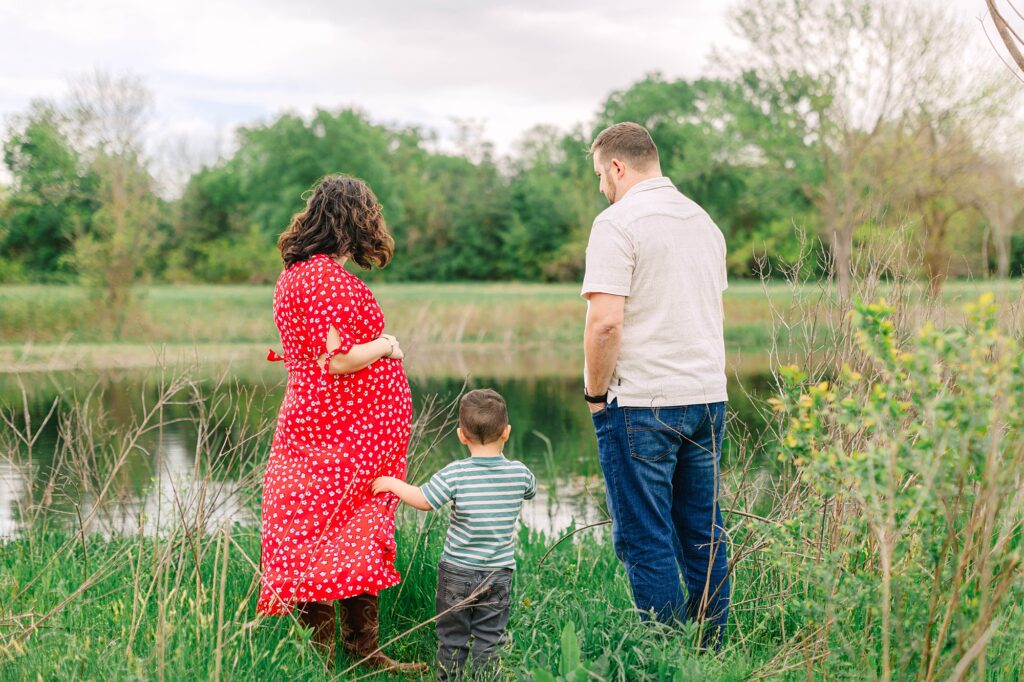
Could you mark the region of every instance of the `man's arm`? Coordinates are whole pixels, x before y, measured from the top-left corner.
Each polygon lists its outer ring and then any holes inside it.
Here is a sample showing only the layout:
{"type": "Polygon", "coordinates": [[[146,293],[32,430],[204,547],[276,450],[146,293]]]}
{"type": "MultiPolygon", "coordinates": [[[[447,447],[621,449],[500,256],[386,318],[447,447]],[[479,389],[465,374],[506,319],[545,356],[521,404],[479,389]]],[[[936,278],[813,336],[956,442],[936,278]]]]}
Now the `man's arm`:
{"type": "Polygon", "coordinates": [[[390,492],[396,495],[405,503],[421,511],[431,511],[432,509],[419,487],[411,485],[394,477],[386,476],[375,479],[372,483],[372,490],[375,495],[384,492],[390,492]]]}
{"type": "MultiPolygon", "coordinates": [[[[626,297],[617,295],[596,292],[588,295],[588,306],[584,337],[584,349],[586,364],[586,390],[589,395],[601,395],[607,392],[614,368],[616,364],[621,346],[621,340],[626,297]]],[[[588,403],[592,413],[602,408],[603,404],[588,403]]]]}

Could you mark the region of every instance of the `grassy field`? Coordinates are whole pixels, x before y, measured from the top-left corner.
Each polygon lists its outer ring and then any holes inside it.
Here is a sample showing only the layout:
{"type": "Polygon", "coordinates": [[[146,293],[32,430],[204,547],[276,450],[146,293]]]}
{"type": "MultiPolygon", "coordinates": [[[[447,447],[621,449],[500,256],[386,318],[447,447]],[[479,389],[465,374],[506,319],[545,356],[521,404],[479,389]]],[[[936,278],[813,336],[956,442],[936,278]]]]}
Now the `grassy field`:
{"type": "MultiPolygon", "coordinates": [[[[56,533],[32,534],[2,546],[0,557],[0,680],[269,680],[388,679],[356,667],[341,654],[331,675],[303,641],[308,636],[290,617],[259,619],[255,616],[260,535],[253,529],[235,527],[200,537],[182,531],[160,539],[131,537],[108,540],[56,533]]],[[[800,633],[808,629],[807,621],[793,609],[789,599],[800,600],[801,578],[778,569],[772,559],[748,555],[736,565],[729,635],[724,650],[711,656],[698,654],[696,629],[676,631],[641,624],[633,608],[624,573],[609,544],[588,530],[557,546],[542,563],[554,539],[524,532],[519,537],[509,645],[503,664],[503,679],[529,680],[540,670],[556,674],[577,655],[582,662],[579,674],[558,679],[661,680],[674,682],[713,680],[877,679],[878,660],[849,660],[840,655],[807,653],[800,633]],[[578,639],[578,654],[565,637],[567,625],[578,639]]],[[[436,644],[431,618],[443,524],[405,516],[399,525],[399,567],[405,582],[382,595],[382,641],[393,656],[431,662],[436,644]]],[[[1019,680],[1024,673],[1024,658],[1018,645],[1024,637],[1019,616],[1007,621],[988,646],[989,680],[1019,680]]],[[[870,611],[854,610],[839,622],[844,631],[855,633],[877,628],[870,611]]]]}
{"type": "MultiPolygon", "coordinates": [[[[0,613],[1,679],[189,680],[208,679],[257,680],[332,679],[303,642],[303,634],[290,617],[255,620],[255,596],[260,537],[254,530],[234,528],[200,539],[181,535],[162,540],[129,538],[106,542],[49,534],[26,538],[5,546],[0,559],[0,593],[6,606],[0,613]]],[[[531,679],[537,669],[557,674],[564,657],[562,634],[568,623],[578,635],[582,659],[602,679],[745,680],[770,658],[768,650],[754,641],[770,642],[771,633],[748,606],[738,606],[734,640],[720,656],[697,656],[692,632],[668,637],[663,629],[642,627],[633,611],[624,576],[609,546],[584,534],[575,542],[564,542],[538,567],[552,539],[523,533],[519,542],[509,647],[503,666],[505,679],[531,679]]],[[[399,565],[405,581],[382,596],[382,641],[397,640],[386,649],[395,656],[432,662],[436,641],[431,620],[442,524],[435,523],[427,530],[408,517],[399,536],[399,565]]],[[[369,672],[363,669],[348,670],[351,664],[339,653],[335,679],[356,679],[369,672]]],[[[757,576],[744,574],[738,601],[755,597],[757,576]]]]}
{"type": "MultiPolygon", "coordinates": [[[[475,284],[378,284],[373,287],[388,321],[388,326],[410,342],[445,344],[551,344],[575,342],[581,338],[585,304],[576,285],[475,284]]],[[[155,342],[183,344],[273,342],[278,338],[271,311],[272,288],[263,286],[163,285],[141,289],[137,314],[128,320],[119,341],[140,343],[155,342]]],[[[89,299],[86,291],[76,287],[19,285],[0,287],[0,316],[4,320],[0,342],[83,343],[110,341],[91,322],[96,302],[89,299]]],[[[748,332],[746,325],[760,326],[767,318],[759,287],[736,285],[726,298],[738,338],[748,332]]]]}
{"type": "MultiPolygon", "coordinates": [[[[161,356],[172,361],[193,360],[216,362],[243,354],[257,357],[278,340],[271,313],[272,288],[264,286],[160,285],[140,289],[138,308],[129,318],[117,339],[102,331],[96,321],[99,302],[90,299],[86,291],[77,287],[34,285],[0,286],[0,371],[153,365],[161,356]]],[[[579,355],[585,309],[576,285],[473,283],[469,284],[375,284],[373,288],[387,317],[388,327],[421,362],[429,363],[441,355],[440,366],[451,364],[445,353],[505,350],[539,353],[539,363],[554,367],[564,362],[565,354],[579,355]]],[[[753,355],[766,353],[792,318],[805,314],[805,308],[834,298],[831,291],[813,284],[795,291],[782,282],[765,286],[755,282],[734,282],[725,294],[726,342],[730,351],[753,355]]],[[[952,282],[946,286],[941,306],[957,314],[961,302],[976,298],[981,291],[994,290],[1004,302],[1021,299],[1022,283],[1016,280],[1003,282],[952,282]]]]}
{"type": "MultiPolygon", "coordinates": [[[[1024,680],[1024,489],[1024,428],[1020,428],[1024,359],[1018,336],[1001,338],[996,329],[1015,326],[1016,305],[994,308],[970,328],[915,333],[916,303],[893,312],[896,326],[879,307],[859,322],[888,343],[906,342],[906,352],[874,351],[875,366],[860,358],[865,377],[842,371],[835,382],[800,384],[764,409],[777,414],[779,429],[755,440],[734,432],[722,480],[734,589],[728,643],[720,653],[698,655],[694,628],[672,631],[642,625],[632,609],[626,578],[603,529],[586,529],[547,554],[555,539],[523,530],[518,544],[511,645],[503,662],[505,679],[535,679],[541,672],[567,680],[945,679],[1024,680]],[[772,469],[751,465],[767,457],[781,463],[772,469]],[[866,376],[883,358],[886,371],[866,376]]],[[[333,677],[325,674],[292,619],[256,619],[259,537],[255,527],[210,525],[221,481],[231,480],[248,508],[257,509],[262,452],[253,434],[266,432],[265,418],[250,426],[233,401],[202,412],[195,463],[200,486],[175,492],[174,522],[160,534],[101,535],[89,521],[121,506],[116,490],[135,451],[146,448],[143,436],[160,430],[187,376],[123,430],[104,430],[82,409],[63,416],[53,472],[31,469],[17,537],[0,543],[0,679],[184,680],[189,679],[359,679],[370,675],[340,658],[333,677]]],[[[545,344],[528,333],[577,345],[582,307],[571,287],[410,285],[378,288],[379,298],[415,339],[417,314],[467,320],[474,337],[424,325],[425,343],[504,346],[515,342],[545,344]],[[508,310],[522,325],[515,337],[494,336],[508,310]],[[554,331],[534,321],[563,319],[564,327],[554,331]]],[[[436,566],[444,525],[440,516],[404,512],[399,519],[399,567],[406,581],[383,595],[383,638],[396,656],[430,660],[435,644],[431,619],[436,566]]],[[[265,326],[267,289],[194,287],[149,289],[145,311],[151,334],[187,330],[193,343],[233,344],[212,334],[199,339],[203,324],[243,325],[246,309],[265,326]],[[220,305],[221,318],[201,310],[220,305]]],[[[1002,302],[1020,302],[1020,282],[951,285],[942,304],[927,309],[939,322],[964,318],[960,303],[994,287],[1002,302]]],[[[733,286],[726,315],[768,329],[776,313],[756,286],[733,286]]],[[[2,289],[3,311],[25,310],[28,293],[49,291],[54,309],[74,309],[75,290],[2,289]]],[[[36,441],[27,422],[22,432],[0,428],[0,466],[23,457],[36,441]]],[[[795,295],[780,286],[769,292],[781,319],[824,293],[810,287],[795,295]]],[[[21,324],[25,337],[9,336],[6,316],[3,329],[10,347],[27,344],[31,325],[21,324]]],[[[417,428],[417,458],[429,450],[430,430],[417,428]]],[[[819,321],[803,318],[789,332],[814,333],[819,321]]],[[[91,340],[69,327],[67,348],[91,340]]],[[[114,347],[97,337],[96,348],[131,348],[131,338],[114,347]]],[[[557,498],[558,471],[545,480],[557,498]]],[[[239,346],[257,339],[238,333],[239,346]]],[[[138,335],[138,345],[162,339],[138,335]]]]}

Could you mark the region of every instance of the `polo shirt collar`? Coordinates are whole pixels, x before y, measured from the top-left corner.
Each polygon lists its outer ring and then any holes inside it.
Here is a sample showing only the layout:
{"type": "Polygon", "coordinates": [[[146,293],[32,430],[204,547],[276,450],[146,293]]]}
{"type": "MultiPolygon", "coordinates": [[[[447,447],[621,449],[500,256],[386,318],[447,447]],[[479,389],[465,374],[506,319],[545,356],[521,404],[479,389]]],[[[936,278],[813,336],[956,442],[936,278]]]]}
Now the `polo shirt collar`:
{"type": "Polygon", "coordinates": [[[667,176],[661,176],[650,178],[637,183],[632,187],[623,195],[622,200],[634,194],[655,189],[674,187],[672,182],[667,176]]]}

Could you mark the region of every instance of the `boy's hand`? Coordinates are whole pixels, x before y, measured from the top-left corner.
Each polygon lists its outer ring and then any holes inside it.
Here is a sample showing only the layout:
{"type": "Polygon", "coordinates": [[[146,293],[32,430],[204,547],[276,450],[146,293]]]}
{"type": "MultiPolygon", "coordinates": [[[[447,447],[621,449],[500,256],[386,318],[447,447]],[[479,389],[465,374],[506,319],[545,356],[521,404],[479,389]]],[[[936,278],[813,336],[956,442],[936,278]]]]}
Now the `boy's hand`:
{"type": "Polygon", "coordinates": [[[371,482],[371,489],[374,495],[378,495],[387,492],[395,494],[402,502],[422,511],[428,511],[432,509],[419,487],[411,485],[395,477],[389,476],[383,476],[375,479],[371,482]]]}
{"type": "Polygon", "coordinates": [[[393,483],[399,479],[389,476],[382,476],[373,480],[371,484],[371,488],[374,495],[380,494],[384,492],[393,492],[393,483]]]}

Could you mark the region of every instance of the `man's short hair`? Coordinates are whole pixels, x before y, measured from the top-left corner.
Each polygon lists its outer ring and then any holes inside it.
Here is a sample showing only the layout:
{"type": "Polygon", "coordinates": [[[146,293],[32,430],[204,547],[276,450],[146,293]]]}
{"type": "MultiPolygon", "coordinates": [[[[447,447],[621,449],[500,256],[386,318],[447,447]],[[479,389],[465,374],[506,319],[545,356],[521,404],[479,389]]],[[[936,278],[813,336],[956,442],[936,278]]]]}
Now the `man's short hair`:
{"type": "Polygon", "coordinates": [[[481,444],[485,444],[498,440],[501,436],[509,422],[506,403],[500,394],[490,389],[478,389],[465,394],[460,402],[459,419],[459,424],[464,436],[470,441],[481,444]]]}
{"type": "Polygon", "coordinates": [[[638,170],[644,171],[659,162],[658,150],[650,134],[646,128],[636,123],[630,122],[621,122],[608,127],[598,134],[591,146],[590,153],[593,157],[600,151],[602,163],[606,166],[614,157],[638,170]]]}

